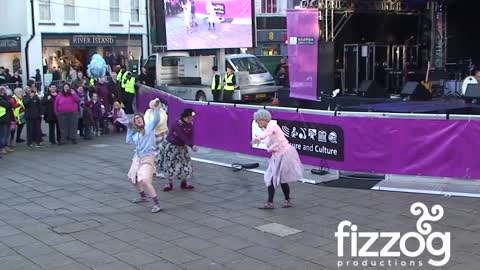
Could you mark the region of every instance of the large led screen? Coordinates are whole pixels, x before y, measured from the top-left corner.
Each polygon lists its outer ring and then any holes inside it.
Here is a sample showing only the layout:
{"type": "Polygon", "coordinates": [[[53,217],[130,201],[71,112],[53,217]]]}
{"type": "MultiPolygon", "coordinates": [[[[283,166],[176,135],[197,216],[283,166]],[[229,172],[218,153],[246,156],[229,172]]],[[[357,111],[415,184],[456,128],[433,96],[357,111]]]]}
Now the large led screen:
{"type": "Polygon", "coordinates": [[[226,48],[247,48],[253,46],[252,4],[252,0],[179,0],[175,1],[165,1],[165,21],[167,44],[168,50],[182,50],[203,49],[226,48]]]}

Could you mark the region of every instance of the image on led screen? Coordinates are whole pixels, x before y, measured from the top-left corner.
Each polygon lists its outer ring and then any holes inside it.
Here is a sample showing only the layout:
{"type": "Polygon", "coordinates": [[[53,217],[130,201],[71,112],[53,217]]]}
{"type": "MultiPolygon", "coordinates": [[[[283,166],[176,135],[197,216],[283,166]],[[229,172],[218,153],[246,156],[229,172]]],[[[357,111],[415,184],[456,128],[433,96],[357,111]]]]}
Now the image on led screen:
{"type": "Polygon", "coordinates": [[[213,48],[245,48],[252,47],[252,2],[249,0],[195,0],[171,0],[165,2],[165,19],[167,43],[168,50],[208,49],[213,48]]]}

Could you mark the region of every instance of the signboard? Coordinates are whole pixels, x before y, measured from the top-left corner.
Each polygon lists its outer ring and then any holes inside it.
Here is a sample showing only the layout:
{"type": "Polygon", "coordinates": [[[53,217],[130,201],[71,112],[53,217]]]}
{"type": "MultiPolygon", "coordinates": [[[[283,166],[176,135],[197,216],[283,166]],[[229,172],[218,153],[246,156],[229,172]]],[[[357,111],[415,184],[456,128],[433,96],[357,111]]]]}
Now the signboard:
{"type": "MultiPolygon", "coordinates": [[[[316,157],[329,160],[342,161],[344,160],[344,133],[341,127],[333,125],[284,120],[271,120],[279,125],[284,135],[293,147],[297,150],[300,155],[316,157]]],[[[252,139],[258,137],[263,131],[253,119],[252,124],[252,139]]],[[[251,147],[266,150],[267,147],[264,141],[251,147]]]]}
{"type": "Polygon", "coordinates": [[[72,38],[71,42],[72,46],[105,46],[103,45],[110,46],[115,45],[116,39],[114,36],[108,35],[73,35],[72,38]]]}
{"type": "Polygon", "coordinates": [[[0,52],[4,53],[5,52],[20,52],[21,50],[20,37],[12,37],[8,38],[0,38],[0,52]]]}
{"type": "Polygon", "coordinates": [[[340,161],[344,161],[344,135],[343,130],[341,127],[334,125],[284,120],[278,120],[277,122],[286,137],[292,145],[299,153],[301,155],[317,157],[324,159],[340,161]]]}
{"type": "Polygon", "coordinates": [[[271,30],[273,31],[267,30],[257,30],[257,41],[260,42],[268,42],[272,43],[277,42],[281,43],[285,42],[286,31],[282,30],[271,30]]]}
{"type": "Polygon", "coordinates": [[[317,83],[318,55],[319,25],[318,18],[319,14],[318,9],[303,9],[301,10],[288,10],[287,14],[288,42],[289,68],[290,92],[290,97],[311,100],[317,100],[317,83]]]}

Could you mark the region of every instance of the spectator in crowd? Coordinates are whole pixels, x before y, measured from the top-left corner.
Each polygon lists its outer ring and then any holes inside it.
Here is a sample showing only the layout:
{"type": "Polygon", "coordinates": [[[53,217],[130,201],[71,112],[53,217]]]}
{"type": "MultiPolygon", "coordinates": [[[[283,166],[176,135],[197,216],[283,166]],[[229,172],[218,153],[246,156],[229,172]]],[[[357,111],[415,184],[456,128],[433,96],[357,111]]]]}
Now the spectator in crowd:
{"type": "Polygon", "coordinates": [[[92,135],[94,122],[92,110],[92,105],[93,105],[92,101],[85,101],[83,111],[82,117],[84,132],[83,130],[85,140],[90,140],[92,139],[92,135]]]}
{"type": "Polygon", "coordinates": [[[43,115],[42,110],[42,105],[36,89],[33,87],[25,97],[23,101],[25,108],[25,114],[27,129],[27,146],[32,147],[42,147],[43,145],[42,141],[41,120],[43,115]]]}
{"type": "Polygon", "coordinates": [[[90,99],[87,88],[82,87],[84,86],[79,86],[77,89],[76,93],[79,98],[79,111],[78,128],[79,134],[82,138],[84,136],[84,132],[83,122],[82,118],[83,114],[84,103],[90,99]]]}
{"type": "Polygon", "coordinates": [[[60,92],[56,97],[54,106],[58,121],[61,133],[61,140],[59,145],[65,144],[65,140],[71,140],[73,144],[77,144],[77,135],[79,112],[79,105],[80,99],[76,93],[71,89],[70,84],[66,83],[63,87],[63,91],[60,92]]]}
{"type": "Polygon", "coordinates": [[[117,75],[116,73],[112,73],[111,75],[111,79],[107,84],[107,86],[112,97],[110,106],[113,106],[113,102],[117,101],[121,103],[122,99],[121,93],[122,91],[120,83],[117,79],[117,75]]]}
{"type": "Polygon", "coordinates": [[[133,109],[133,101],[135,97],[136,93],[136,86],[137,88],[136,82],[136,78],[132,76],[132,72],[128,71],[125,76],[123,84],[124,88],[124,93],[123,91],[122,95],[124,98],[123,103],[125,107],[125,110],[127,114],[133,114],[134,110],[133,109]]]}
{"type": "Polygon", "coordinates": [[[105,77],[100,77],[102,78],[99,78],[98,82],[95,87],[95,92],[97,93],[98,97],[102,103],[106,106],[107,110],[111,110],[111,105],[113,104],[112,99],[112,93],[110,92],[110,88],[108,87],[107,82],[105,77]]]}
{"type": "Polygon", "coordinates": [[[12,74],[11,76],[10,71],[7,67],[5,70],[5,77],[6,83],[11,83],[12,79],[12,74]]]}
{"type": "Polygon", "coordinates": [[[104,113],[102,113],[102,106],[105,108],[104,104],[98,98],[98,94],[93,92],[92,97],[92,112],[94,123],[93,127],[93,131],[95,136],[101,136],[103,127],[104,121],[103,122],[104,113]]]}
{"type": "Polygon", "coordinates": [[[73,81],[77,80],[77,72],[73,66],[70,66],[69,75],[68,75],[70,83],[71,82],[75,82],[73,81]]]}
{"type": "Polygon", "coordinates": [[[138,78],[138,83],[151,87],[154,87],[155,81],[155,79],[147,73],[147,69],[143,67],[141,69],[141,73],[138,78]]]}
{"type": "Polygon", "coordinates": [[[18,72],[19,71],[15,71],[14,74],[11,79],[10,83],[12,83],[14,87],[14,89],[17,88],[22,87],[23,81],[21,77],[18,72]]]}
{"type": "Polygon", "coordinates": [[[77,73],[77,77],[74,81],[73,79],[72,85],[73,89],[77,89],[80,86],[86,87],[86,81],[83,75],[83,73],[82,71],[78,71],[77,73]]]}
{"type": "Polygon", "coordinates": [[[120,103],[118,102],[114,102],[113,106],[112,115],[112,122],[114,127],[114,131],[118,133],[119,133],[126,130],[126,126],[122,123],[126,122],[124,121],[128,122],[128,118],[125,112],[121,107],[120,103]]]}
{"type": "Polygon", "coordinates": [[[2,67],[0,67],[0,85],[8,83],[7,82],[7,81],[5,73],[5,69],[2,65],[2,67]]]}
{"type": "Polygon", "coordinates": [[[286,59],[285,57],[280,59],[280,63],[276,65],[276,67],[274,72],[275,76],[280,70],[280,68],[284,67],[286,72],[287,72],[287,57],[286,59]]]}
{"type": "Polygon", "coordinates": [[[25,116],[25,106],[23,102],[24,97],[25,95],[25,91],[21,88],[16,88],[13,95],[10,99],[12,106],[13,111],[16,122],[16,129],[11,133],[10,142],[11,145],[15,145],[17,143],[22,143],[26,141],[20,138],[26,121],[25,116]],[[16,137],[15,135],[16,132],[16,137]]]}
{"type": "Polygon", "coordinates": [[[286,71],[285,67],[282,66],[279,71],[276,75],[277,85],[285,87],[289,87],[289,84],[288,75],[286,72],[286,71]]]}
{"type": "Polygon", "coordinates": [[[42,77],[39,69],[36,69],[36,73],[34,79],[34,81],[36,89],[41,90],[42,88],[42,77]]]}
{"type": "Polygon", "coordinates": [[[56,85],[52,83],[49,87],[48,92],[43,98],[42,102],[44,113],[44,121],[48,124],[49,128],[49,142],[52,144],[56,144],[61,142],[61,134],[57,116],[55,112],[55,101],[57,97],[57,89],[56,85]]]}
{"type": "Polygon", "coordinates": [[[7,90],[5,86],[0,86],[0,155],[5,155],[11,152],[14,152],[12,148],[8,147],[8,143],[10,134],[10,127],[12,120],[14,120],[12,107],[7,94],[7,90]]]}

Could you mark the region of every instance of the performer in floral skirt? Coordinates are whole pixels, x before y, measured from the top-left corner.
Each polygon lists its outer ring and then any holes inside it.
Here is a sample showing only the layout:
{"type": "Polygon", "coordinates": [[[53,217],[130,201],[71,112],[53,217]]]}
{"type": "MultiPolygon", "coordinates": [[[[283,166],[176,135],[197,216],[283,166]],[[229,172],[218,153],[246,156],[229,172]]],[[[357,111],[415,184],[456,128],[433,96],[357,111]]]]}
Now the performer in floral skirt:
{"type": "Polygon", "coordinates": [[[258,137],[253,139],[251,144],[259,144],[262,140],[266,142],[268,151],[272,153],[267,170],[264,176],[264,181],[268,191],[268,201],[259,209],[274,209],[273,200],[275,192],[275,188],[279,186],[281,187],[285,197],[283,208],[288,208],[292,206],[290,198],[290,188],[288,183],[297,181],[303,178],[303,167],[296,149],[291,146],[285,137],[281,129],[276,122],[272,121],[272,117],[269,111],[261,109],[254,113],[254,119],[260,128],[265,129],[258,137]]]}
{"type": "Polygon", "coordinates": [[[169,182],[165,186],[163,190],[167,192],[173,190],[173,180],[178,179],[181,181],[181,189],[191,190],[191,189],[195,188],[186,181],[192,176],[192,169],[191,158],[188,149],[189,146],[195,153],[197,151],[197,147],[194,143],[193,138],[194,131],[193,126],[193,120],[196,113],[191,109],[185,109],[182,114],[179,120],[177,120],[170,130],[166,140],[164,140],[160,148],[159,166],[164,169],[163,173],[169,182]]]}

